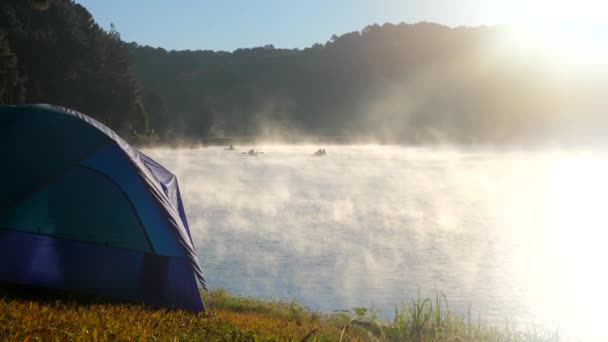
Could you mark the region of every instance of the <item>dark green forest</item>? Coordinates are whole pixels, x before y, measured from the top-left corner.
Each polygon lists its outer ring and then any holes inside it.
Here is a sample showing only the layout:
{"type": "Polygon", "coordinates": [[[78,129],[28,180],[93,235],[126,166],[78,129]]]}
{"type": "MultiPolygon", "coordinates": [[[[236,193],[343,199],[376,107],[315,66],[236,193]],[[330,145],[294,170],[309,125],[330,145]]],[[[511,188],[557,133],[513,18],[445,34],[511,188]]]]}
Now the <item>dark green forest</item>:
{"type": "Polygon", "coordinates": [[[135,133],[144,134],[147,130],[147,115],[142,103],[137,79],[133,71],[133,62],[128,48],[116,30],[107,31],[99,27],[86,9],[73,1],[61,0],[44,1],[1,0],[0,7],[0,99],[2,103],[14,104],[25,103],[47,103],[76,109],[98,119],[128,137],[133,137],[135,133]]]}
{"type": "Polygon", "coordinates": [[[331,37],[327,42],[302,49],[280,49],[270,45],[232,51],[171,51],[122,41],[114,26],[108,31],[100,28],[86,8],[70,0],[35,1],[3,0],[0,9],[0,100],[4,103],[49,103],[73,108],[96,118],[131,139],[143,138],[159,142],[180,140],[203,141],[215,138],[244,136],[295,140],[310,137],[337,137],[399,143],[455,142],[460,143],[496,143],[594,140],[601,139],[608,125],[606,100],[599,89],[605,89],[606,78],[597,75],[573,77],[568,71],[537,58],[524,58],[500,45],[505,30],[500,27],[452,28],[432,23],[370,25],[359,31],[331,37]]]}

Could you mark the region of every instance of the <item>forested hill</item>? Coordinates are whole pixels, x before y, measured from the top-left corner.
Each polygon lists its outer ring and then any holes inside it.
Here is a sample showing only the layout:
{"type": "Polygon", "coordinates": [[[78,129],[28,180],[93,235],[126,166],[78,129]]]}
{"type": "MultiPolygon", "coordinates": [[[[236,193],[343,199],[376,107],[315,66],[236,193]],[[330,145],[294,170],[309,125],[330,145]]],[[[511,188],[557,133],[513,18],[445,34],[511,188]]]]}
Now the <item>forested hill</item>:
{"type": "Polygon", "coordinates": [[[502,143],[604,137],[608,122],[606,98],[601,90],[607,87],[606,77],[576,78],[539,58],[525,58],[516,47],[504,45],[504,31],[501,27],[451,28],[432,23],[371,25],[359,31],[332,37],[328,42],[303,49],[277,49],[273,45],[230,52],[214,51],[172,51],[123,42],[115,29],[107,31],[99,27],[85,8],[71,0],[3,0],[0,4],[0,102],[5,103],[49,103],[74,108],[97,118],[128,138],[153,137],[160,142],[183,139],[199,140],[225,136],[258,136],[279,138],[320,136],[367,137],[386,142],[419,142],[502,143]]]}
{"type": "Polygon", "coordinates": [[[201,51],[170,51],[131,44],[135,70],[142,85],[152,128],[161,136],[266,136],[283,138],[294,135],[365,137],[387,142],[421,142],[500,143],[542,141],[556,138],[577,139],[572,127],[583,131],[597,126],[596,115],[565,99],[581,98],[581,85],[538,60],[521,58],[518,51],[509,51],[504,45],[504,28],[451,28],[432,23],[371,25],[360,31],[333,37],[323,45],[318,44],[302,50],[277,49],[271,46],[225,52],[201,51]]]}
{"type": "Polygon", "coordinates": [[[115,30],[105,31],[96,24],[91,14],[82,6],[70,0],[1,0],[0,5],[0,102],[12,104],[27,103],[48,103],[76,109],[100,120],[130,139],[136,133],[142,134],[146,133],[146,113],[140,100],[138,84],[132,69],[132,61],[127,46],[115,30]]]}
{"type": "Polygon", "coordinates": [[[160,136],[168,133],[180,136],[219,135],[260,135],[281,136],[292,135],[371,136],[387,140],[422,141],[440,136],[456,140],[490,139],[512,134],[518,128],[497,124],[501,121],[509,121],[508,125],[535,125],[529,114],[540,110],[530,101],[542,89],[530,83],[529,70],[519,70],[496,58],[486,47],[499,33],[497,28],[463,28],[453,29],[429,22],[412,25],[372,25],[358,32],[333,37],[327,43],[302,50],[276,49],[272,46],[237,50],[232,53],[207,51],[172,51],[131,45],[136,73],[142,84],[152,127],[160,136]],[[504,99],[505,89],[518,92],[509,95],[508,106],[504,99]]]}

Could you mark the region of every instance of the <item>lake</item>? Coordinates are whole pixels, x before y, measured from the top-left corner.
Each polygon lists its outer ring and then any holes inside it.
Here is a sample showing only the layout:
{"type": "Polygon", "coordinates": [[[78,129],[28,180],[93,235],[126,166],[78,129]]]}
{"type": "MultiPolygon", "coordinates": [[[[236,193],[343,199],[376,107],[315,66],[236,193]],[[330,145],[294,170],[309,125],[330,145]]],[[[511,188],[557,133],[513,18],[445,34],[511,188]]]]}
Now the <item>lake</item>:
{"type": "Polygon", "coordinates": [[[499,326],[539,327],[567,332],[586,339],[603,339],[608,333],[602,327],[607,306],[608,214],[606,208],[608,189],[608,153],[581,151],[537,150],[504,150],[473,148],[378,146],[257,145],[255,149],[265,152],[257,156],[242,155],[250,146],[232,152],[220,147],[193,149],[149,149],[144,151],[161,162],[178,176],[196,249],[210,287],[226,289],[235,294],[297,301],[312,309],[325,312],[362,306],[377,308],[383,319],[392,319],[395,307],[415,300],[419,293],[425,297],[444,292],[452,310],[466,314],[470,307],[474,316],[499,326]],[[312,155],[319,148],[326,148],[328,155],[320,158],[312,155]]]}

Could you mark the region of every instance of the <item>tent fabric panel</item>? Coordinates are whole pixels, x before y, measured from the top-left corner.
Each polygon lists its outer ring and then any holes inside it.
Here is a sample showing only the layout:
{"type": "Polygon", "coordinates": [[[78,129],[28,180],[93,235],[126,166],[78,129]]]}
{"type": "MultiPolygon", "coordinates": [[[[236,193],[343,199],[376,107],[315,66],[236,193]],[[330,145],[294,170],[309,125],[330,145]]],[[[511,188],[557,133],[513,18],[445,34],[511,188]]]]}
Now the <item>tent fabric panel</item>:
{"type": "Polygon", "coordinates": [[[142,152],[140,151],[139,153],[142,160],[145,165],[154,175],[163,187],[163,189],[174,207],[178,209],[179,215],[191,240],[191,235],[180,193],[177,177],[157,162],[142,152]]]}
{"type": "Polygon", "coordinates": [[[119,186],[97,171],[84,168],[79,166],[72,169],[40,191],[32,195],[15,208],[4,212],[0,212],[0,230],[5,229],[28,232],[55,237],[95,243],[110,246],[124,248],[150,253],[152,249],[141,223],[128,199],[119,186]]]}
{"type": "Polygon", "coordinates": [[[141,303],[156,306],[179,308],[195,312],[203,312],[204,308],[189,261],[183,258],[168,257],[85,243],[20,232],[0,230],[0,257],[3,261],[0,265],[0,282],[22,285],[64,290],[141,303]]]}
{"type": "Polygon", "coordinates": [[[3,181],[3,189],[0,193],[0,210],[5,210],[14,205],[21,199],[44,186],[56,176],[72,166],[83,158],[93,153],[102,146],[112,143],[110,139],[93,127],[75,117],[71,117],[57,113],[49,113],[41,108],[27,107],[0,106],[0,116],[9,124],[0,128],[0,153],[3,159],[10,162],[0,167],[0,177],[3,181]]]}
{"type": "Polygon", "coordinates": [[[89,158],[81,162],[82,165],[95,169],[111,178],[116,184],[122,188],[138,215],[148,236],[156,254],[167,256],[185,257],[185,254],[179,242],[177,235],[170,226],[166,216],[164,216],[159,204],[154,199],[135,167],[127,158],[121,148],[117,145],[113,144],[108,146],[89,158]]]}

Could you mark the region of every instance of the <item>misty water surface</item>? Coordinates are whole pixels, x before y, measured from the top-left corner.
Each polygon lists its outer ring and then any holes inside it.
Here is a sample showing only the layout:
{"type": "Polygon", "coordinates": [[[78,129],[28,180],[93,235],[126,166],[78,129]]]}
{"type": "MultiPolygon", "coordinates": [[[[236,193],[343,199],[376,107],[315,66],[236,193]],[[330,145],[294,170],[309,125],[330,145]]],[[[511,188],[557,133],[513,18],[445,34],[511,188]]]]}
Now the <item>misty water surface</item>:
{"type": "Polygon", "coordinates": [[[419,289],[423,296],[434,296],[436,289],[445,293],[453,310],[463,313],[471,306],[474,316],[504,326],[504,322],[526,326],[532,324],[573,332],[581,336],[601,336],[603,311],[608,301],[604,293],[608,286],[606,275],[608,217],[605,212],[608,168],[608,155],[594,153],[547,151],[495,151],[478,149],[410,148],[395,146],[303,146],[270,145],[255,147],[266,153],[256,157],[241,155],[249,146],[230,152],[221,147],[176,150],[156,149],[144,151],[163,163],[178,176],[196,248],[210,287],[226,289],[236,294],[266,298],[295,299],[313,309],[327,312],[361,306],[376,306],[384,319],[391,319],[396,306],[416,298],[419,289]],[[313,157],[312,153],[320,147],[327,148],[328,157],[313,157]]]}

